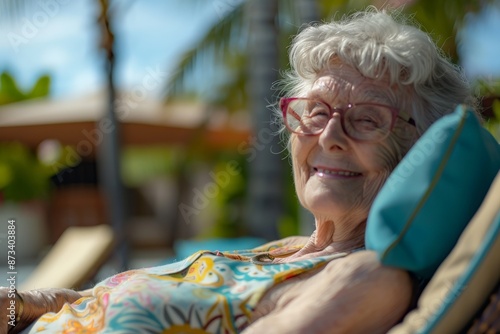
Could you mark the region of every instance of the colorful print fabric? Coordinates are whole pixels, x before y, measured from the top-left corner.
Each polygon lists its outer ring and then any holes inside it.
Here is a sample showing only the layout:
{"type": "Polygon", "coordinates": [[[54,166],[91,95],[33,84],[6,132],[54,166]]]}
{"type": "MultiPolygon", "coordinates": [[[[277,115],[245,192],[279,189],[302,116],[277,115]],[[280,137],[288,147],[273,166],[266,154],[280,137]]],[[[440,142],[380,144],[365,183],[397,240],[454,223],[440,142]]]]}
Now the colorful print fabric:
{"type": "MultiPolygon", "coordinates": [[[[180,262],[157,267],[127,271],[108,278],[93,288],[93,297],[82,298],[71,305],[67,304],[57,313],[49,313],[41,317],[30,329],[29,333],[191,333],[195,334],[208,333],[239,333],[249,324],[250,317],[259,300],[268,289],[285,280],[323,265],[331,260],[346,255],[340,254],[287,263],[275,263],[262,261],[273,257],[267,253],[258,253],[254,250],[228,253],[200,251],[180,262]]],[[[288,253],[278,249],[275,253],[288,253]]]]}

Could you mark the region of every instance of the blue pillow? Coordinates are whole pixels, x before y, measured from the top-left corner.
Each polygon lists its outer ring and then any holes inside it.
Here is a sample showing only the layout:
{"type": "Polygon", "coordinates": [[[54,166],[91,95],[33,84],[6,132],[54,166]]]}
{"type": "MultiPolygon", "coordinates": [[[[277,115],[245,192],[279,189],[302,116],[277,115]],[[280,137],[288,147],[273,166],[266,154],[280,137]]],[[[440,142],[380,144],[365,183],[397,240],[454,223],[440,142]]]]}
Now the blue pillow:
{"type": "Polygon", "coordinates": [[[383,264],[408,270],[424,278],[430,278],[437,268],[450,252],[464,229],[479,207],[493,180],[500,168],[500,145],[481,125],[474,113],[460,105],[452,114],[443,117],[432,125],[417,142],[393,171],[378,195],[375,199],[368,217],[365,241],[367,249],[376,251],[383,264]]]}

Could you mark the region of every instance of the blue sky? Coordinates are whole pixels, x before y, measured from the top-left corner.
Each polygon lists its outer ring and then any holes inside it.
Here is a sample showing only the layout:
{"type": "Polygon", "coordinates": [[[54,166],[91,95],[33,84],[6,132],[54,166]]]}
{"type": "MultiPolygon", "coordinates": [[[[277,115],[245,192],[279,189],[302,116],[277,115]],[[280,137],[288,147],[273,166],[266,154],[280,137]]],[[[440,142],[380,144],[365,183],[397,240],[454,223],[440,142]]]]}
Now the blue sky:
{"type": "Polygon", "coordinates": [[[482,12],[469,14],[465,19],[466,29],[462,30],[459,36],[461,40],[459,44],[458,49],[461,59],[462,65],[466,71],[467,75],[471,77],[479,76],[500,78],[500,1],[495,1],[494,4],[484,8],[482,12]]]}
{"type": "MultiPolygon", "coordinates": [[[[95,1],[83,0],[41,0],[35,8],[20,17],[15,25],[7,22],[0,23],[0,71],[6,69],[12,72],[23,87],[31,86],[35,78],[44,73],[49,73],[53,78],[52,85],[54,97],[61,97],[86,94],[97,90],[104,84],[102,72],[103,54],[99,52],[97,45],[97,36],[98,32],[95,22],[98,10],[95,6],[95,1]],[[46,4],[45,9],[39,4],[46,4]]],[[[120,87],[130,89],[137,85],[151,71],[161,72],[163,78],[173,69],[181,54],[193,45],[219,16],[221,7],[214,4],[227,1],[226,7],[231,8],[230,0],[198,1],[196,6],[183,0],[145,0],[141,1],[119,1],[118,16],[115,32],[117,39],[117,82],[120,87]]],[[[158,92],[163,87],[157,86],[158,92]]]]}
{"type": "MultiPolygon", "coordinates": [[[[13,73],[23,87],[32,85],[36,77],[44,73],[52,75],[52,93],[55,98],[87,94],[98,90],[103,86],[102,55],[96,46],[98,33],[95,23],[97,12],[95,1],[85,0],[41,0],[30,11],[22,15],[15,24],[0,22],[0,71],[7,69],[13,73]]],[[[193,45],[220,15],[240,0],[202,0],[198,1],[172,0],[115,1],[119,4],[116,30],[118,58],[117,71],[117,81],[120,88],[132,89],[137,85],[152,71],[160,73],[160,78],[165,78],[174,68],[181,54],[193,45]]],[[[483,75],[500,77],[500,4],[497,0],[497,4],[479,14],[469,15],[466,20],[467,29],[461,35],[462,40],[460,51],[463,64],[469,76],[483,75]]],[[[157,96],[164,88],[161,84],[150,92],[157,96]]]]}

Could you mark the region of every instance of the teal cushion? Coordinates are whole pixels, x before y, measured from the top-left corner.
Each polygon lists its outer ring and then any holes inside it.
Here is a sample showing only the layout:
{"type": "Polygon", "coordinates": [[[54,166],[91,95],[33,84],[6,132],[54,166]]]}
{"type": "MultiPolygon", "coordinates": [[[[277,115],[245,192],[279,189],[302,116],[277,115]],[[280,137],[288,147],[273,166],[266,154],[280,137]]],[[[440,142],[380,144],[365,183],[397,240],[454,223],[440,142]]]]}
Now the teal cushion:
{"type": "Polygon", "coordinates": [[[425,278],[430,278],[441,263],[450,252],[467,224],[478,209],[493,180],[500,168],[500,145],[481,125],[474,113],[460,105],[452,114],[443,117],[432,125],[416,143],[391,174],[375,200],[368,217],[365,241],[367,249],[376,251],[383,264],[405,269],[425,278]]]}

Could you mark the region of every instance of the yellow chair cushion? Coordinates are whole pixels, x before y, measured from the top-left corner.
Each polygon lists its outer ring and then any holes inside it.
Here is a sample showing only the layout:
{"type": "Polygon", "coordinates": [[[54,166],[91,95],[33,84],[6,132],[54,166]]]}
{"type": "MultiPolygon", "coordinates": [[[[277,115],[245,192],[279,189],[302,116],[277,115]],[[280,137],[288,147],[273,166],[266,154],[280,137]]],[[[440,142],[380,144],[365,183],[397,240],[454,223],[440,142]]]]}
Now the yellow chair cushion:
{"type": "MultiPolygon", "coordinates": [[[[419,299],[417,308],[408,314],[402,323],[392,329],[389,334],[430,333],[458,333],[468,324],[484,304],[499,281],[500,277],[500,173],[498,173],[488,192],[479,210],[464,231],[453,250],[439,268],[423,292],[419,299]]],[[[442,222],[451,225],[454,222],[442,222]]],[[[472,174],[464,177],[474,177],[472,174]]]]}

